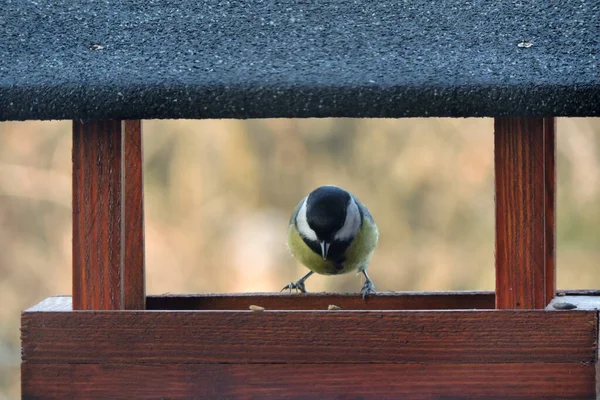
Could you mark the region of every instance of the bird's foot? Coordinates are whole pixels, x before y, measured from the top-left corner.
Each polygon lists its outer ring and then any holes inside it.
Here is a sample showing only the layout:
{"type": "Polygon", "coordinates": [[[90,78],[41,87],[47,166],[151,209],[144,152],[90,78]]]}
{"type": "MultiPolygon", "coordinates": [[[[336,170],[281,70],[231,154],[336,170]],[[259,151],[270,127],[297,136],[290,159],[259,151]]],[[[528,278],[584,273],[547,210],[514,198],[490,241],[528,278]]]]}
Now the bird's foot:
{"type": "Polygon", "coordinates": [[[373,283],[370,279],[367,278],[360,292],[362,295],[363,300],[364,300],[371,294],[376,294],[375,287],[373,283]]]}
{"type": "Polygon", "coordinates": [[[303,293],[307,293],[305,286],[305,281],[314,273],[313,271],[309,271],[309,272],[297,281],[296,282],[292,282],[284,287],[281,291],[288,290],[291,294],[292,290],[296,290],[296,293],[300,292],[303,293]]]}
{"type": "Polygon", "coordinates": [[[307,292],[305,286],[304,280],[301,279],[296,282],[292,282],[287,285],[283,288],[282,287],[281,291],[288,290],[291,294],[292,290],[296,290],[296,293],[301,292],[301,293],[305,293],[307,292]]]}

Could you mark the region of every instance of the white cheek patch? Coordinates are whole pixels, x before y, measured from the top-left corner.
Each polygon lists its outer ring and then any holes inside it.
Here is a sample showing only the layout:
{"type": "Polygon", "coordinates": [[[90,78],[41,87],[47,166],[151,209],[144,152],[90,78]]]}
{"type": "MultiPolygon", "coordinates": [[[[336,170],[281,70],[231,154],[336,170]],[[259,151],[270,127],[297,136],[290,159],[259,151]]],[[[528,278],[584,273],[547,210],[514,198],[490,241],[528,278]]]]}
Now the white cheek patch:
{"type": "Polygon", "coordinates": [[[303,202],[303,203],[297,215],[296,220],[296,224],[299,232],[303,236],[309,240],[313,241],[317,241],[317,235],[315,231],[309,226],[306,215],[307,209],[306,205],[307,201],[307,197],[303,202]]]}
{"type": "Polygon", "coordinates": [[[353,238],[356,234],[360,228],[361,219],[359,210],[357,204],[351,196],[347,210],[345,222],[341,229],[338,231],[334,237],[334,240],[343,241],[353,238]]]}

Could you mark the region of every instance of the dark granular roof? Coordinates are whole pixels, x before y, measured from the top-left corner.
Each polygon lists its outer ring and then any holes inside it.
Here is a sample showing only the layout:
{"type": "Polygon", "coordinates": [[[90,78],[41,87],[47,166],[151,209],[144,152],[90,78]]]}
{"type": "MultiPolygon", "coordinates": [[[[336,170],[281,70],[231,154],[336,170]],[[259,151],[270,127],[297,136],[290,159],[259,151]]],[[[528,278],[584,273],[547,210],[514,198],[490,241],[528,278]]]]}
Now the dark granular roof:
{"type": "Polygon", "coordinates": [[[0,120],[61,119],[325,117],[491,116],[511,115],[600,116],[600,2],[596,0],[393,0],[95,0],[3,0],[0,9],[0,120]]]}

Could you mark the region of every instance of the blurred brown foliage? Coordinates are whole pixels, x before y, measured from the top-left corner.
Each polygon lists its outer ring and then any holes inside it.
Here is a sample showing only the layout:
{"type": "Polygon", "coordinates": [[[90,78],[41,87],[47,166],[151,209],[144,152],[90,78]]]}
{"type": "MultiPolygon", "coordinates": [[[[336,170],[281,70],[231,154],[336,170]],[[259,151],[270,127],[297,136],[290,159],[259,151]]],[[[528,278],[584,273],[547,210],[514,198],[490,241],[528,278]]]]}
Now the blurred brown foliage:
{"type": "MultiPolygon", "coordinates": [[[[278,119],[239,121],[144,121],[144,140],[147,274],[148,293],[276,291],[305,272],[287,253],[285,241],[288,217],[297,202],[316,186],[332,183],[350,190],[368,205],[380,228],[381,240],[369,270],[378,290],[417,290],[494,289],[494,266],[493,124],[491,119],[408,119],[400,120],[310,119],[300,120],[278,119]]],[[[0,397],[19,398],[19,312],[50,296],[71,293],[71,122],[0,123],[0,309],[0,397]]],[[[600,288],[598,269],[600,228],[600,119],[558,119],[558,288],[600,288]]],[[[340,277],[312,277],[306,285],[310,291],[360,291],[361,277],[352,274],[340,277]]]]}

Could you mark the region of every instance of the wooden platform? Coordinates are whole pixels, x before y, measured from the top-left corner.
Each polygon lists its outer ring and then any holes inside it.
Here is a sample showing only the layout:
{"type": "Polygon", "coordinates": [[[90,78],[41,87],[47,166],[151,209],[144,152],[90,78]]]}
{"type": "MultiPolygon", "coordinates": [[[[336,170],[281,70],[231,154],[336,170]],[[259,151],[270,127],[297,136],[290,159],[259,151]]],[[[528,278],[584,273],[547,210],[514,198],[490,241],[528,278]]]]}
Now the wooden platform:
{"type": "Polygon", "coordinates": [[[249,295],[155,296],[148,298],[146,311],[72,311],[71,297],[50,298],[22,314],[23,361],[23,397],[32,399],[97,398],[125,399],[138,398],[255,398],[266,399],[289,398],[307,399],[338,398],[519,398],[596,399],[596,372],[598,357],[598,312],[600,297],[574,293],[560,293],[555,302],[576,306],[570,310],[557,310],[551,305],[545,310],[492,310],[494,295],[488,292],[453,293],[390,293],[375,297],[363,304],[356,295],[311,294],[307,295],[253,294],[249,295]],[[329,303],[343,307],[338,311],[327,311],[329,303]],[[250,311],[249,305],[261,305],[265,311],[250,311]],[[403,310],[408,304],[415,310],[403,310]],[[441,310],[449,305],[455,310],[441,310]]]}

